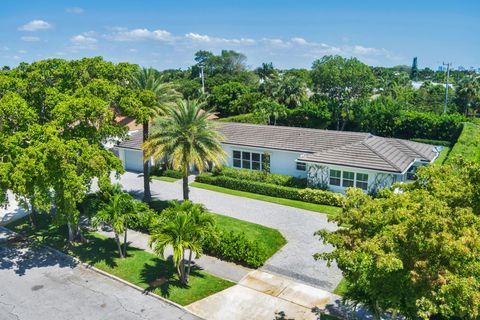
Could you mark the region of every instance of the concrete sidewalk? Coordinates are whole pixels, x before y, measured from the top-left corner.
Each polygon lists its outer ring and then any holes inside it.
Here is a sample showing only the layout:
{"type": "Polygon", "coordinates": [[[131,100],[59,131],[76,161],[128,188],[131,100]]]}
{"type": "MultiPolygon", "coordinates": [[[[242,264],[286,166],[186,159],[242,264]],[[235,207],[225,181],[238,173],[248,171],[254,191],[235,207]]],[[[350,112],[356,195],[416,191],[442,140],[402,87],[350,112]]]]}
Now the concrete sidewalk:
{"type": "MultiPolygon", "coordinates": [[[[237,283],[247,275],[252,269],[247,268],[236,264],[224,261],[217,258],[205,255],[203,255],[199,258],[193,260],[197,266],[211,274],[237,283]]],[[[137,248],[142,249],[153,254],[153,250],[148,245],[149,235],[133,230],[129,230],[127,234],[128,239],[127,240],[130,245],[137,248]]],[[[98,230],[97,233],[113,238],[114,236],[113,232],[109,232],[98,230]]],[[[165,251],[165,257],[172,256],[174,252],[170,246],[165,251]]]]}

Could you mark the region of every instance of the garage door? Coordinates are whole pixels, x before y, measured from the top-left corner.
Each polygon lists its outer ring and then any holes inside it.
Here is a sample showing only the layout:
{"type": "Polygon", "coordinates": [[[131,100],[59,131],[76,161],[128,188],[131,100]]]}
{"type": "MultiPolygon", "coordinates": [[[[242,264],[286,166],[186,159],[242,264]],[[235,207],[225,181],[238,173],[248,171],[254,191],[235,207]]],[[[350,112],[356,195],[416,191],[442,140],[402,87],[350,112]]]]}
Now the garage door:
{"type": "Polygon", "coordinates": [[[127,171],[142,172],[143,170],[142,152],[141,151],[133,150],[125,150],[125,168],[127,171]]]}

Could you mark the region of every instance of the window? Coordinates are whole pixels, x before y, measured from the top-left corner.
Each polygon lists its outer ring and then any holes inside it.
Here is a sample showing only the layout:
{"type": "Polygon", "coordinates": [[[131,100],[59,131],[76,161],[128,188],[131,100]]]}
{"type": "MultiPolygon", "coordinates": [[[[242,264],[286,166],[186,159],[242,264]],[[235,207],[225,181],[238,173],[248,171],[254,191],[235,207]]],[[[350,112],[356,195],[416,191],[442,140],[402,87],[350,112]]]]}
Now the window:
{"type": "Polygon", "coordinates": [[[355,186],[364,190],[367,190],[368,186],[368,174],[358,173],[356,173],[356,182],[355,186]]]}
{"type": "Polygon", "coordinates": [[[340,186],[341,178],[341,171],[337,170],[330,170],[330,185],[339,186],[340,186]]]}
{"type": "Polygon", "coordinates": [[[342,186],[345,187],[353,187],[354,185],[354,179],[355,175],[353,172],[343,171],[342,174],[342,186]]]}
{"type": "Polygon", "coordinates": [[[242,152],[242,168],[246,169],[250,169],[251,167],[251,160],[250,162],[251,153],[249,152],[242,152]]]}
{"type": "Polygon", "coordinates": [[[296,169],[300,171],[306,171],[306,163],[302,162],[297,162],[296,165],[296,169]]]}
{"type": "Polygon", "coordinates": [[[255,153],[242,151],[238,151],[234,150],[233,153],[233,167],[238,168],[248,169],[255,170],[263,170],[269,167],[270,162],[270,158],[268,155],[264,155],[259,153],[255,153]]]}
{"type": "Polygon", "coordinates": [[[241,152],[239,151],[233,151],[233,167],[240,168],[241,168],[241,152]]]}

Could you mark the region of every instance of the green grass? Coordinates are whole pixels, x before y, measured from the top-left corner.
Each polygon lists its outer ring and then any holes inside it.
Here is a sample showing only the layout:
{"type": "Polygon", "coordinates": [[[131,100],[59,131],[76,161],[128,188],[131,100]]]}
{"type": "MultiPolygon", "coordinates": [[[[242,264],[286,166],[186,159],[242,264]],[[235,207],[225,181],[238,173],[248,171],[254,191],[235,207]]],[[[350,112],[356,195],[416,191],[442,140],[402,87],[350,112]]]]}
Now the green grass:
{"type": "Polygon", "coordinates": [[[348,286],[347,280],[344,278],[342,278],[340,282],[337,286],[334,291],[335,294],[342,296],[346,293],[347,289],[347,284],[348,286]]]}
{"type": "Polygon", "coordinates": [[[444,164],[448,156],[451,149],[449,148],[451,147],[443,147],[443,148],[440,152],[439,156],[435,159],[434,163],[437,164],[444,164]]]}
{"type": "Polygon", "coordinates": [[[213,216],[219,229],[224,232],[229,232],[231,231],[240,233],[244,232],[248,240],[255,241],[259,241],[261,245],[265,248],[268,258],[270,257],[286,244],[287,242],[280,232],[278,230],[253,223],[218,214],[213,214],[213,216]]]}
{"type": "Polygon", "coordinates": [[[180,179],[164,176],[152,176],[153,179],[162,181],[167,182],[175,182],[179,180],[180,179]]]}
{"type": "Polygon", "coordinates": [[[48,223],[46,219],[42,219],[41,224],[36,231],[31,228],[26,219],[21,219],[7,226],[11,229],[28,236],[41,244],[48,245],[66,253],[76,257],[82,261],[123,279],[138,286],[162,296],[181,305],[187,305],[234,285],[232,282],[218,278],[198,269],[192,270],[188,287],[183,286],[179,280],[171,260],[164,260],[152,254],[137,248],[128,247],[128,256],[124,259],[118,258],[115,240],[93,233],[85,233],[89,242],[70,247],[66,239],[67,231],[66,226],[58,227],[48,223]]]}
{"type": "MultiPolygon", "coordinates": [[[[265,248],[268,258],[270,257],[286,244],[287,242],[283,236],[278,230],[250,222],[215,213],[212,213],[219,231],[228,232],[232,231],[236,233],[245,233],[246,238],[252,241],[257,241],[265,248]]],[[[172,201],[166,201],[155,199],[150,204],[151,207],[159,212],[168,207],[172,201]]]]}
{"type": "Polygon", "coordinates": [[[480,162],[480,125],[472,123],[464,123],[463,129],[456,143],[451,150],[447,158],[444,162],[446,163],[450,163],[456,159],[457,157],[462,156],[464,159],[476,162],[480,162]]]}
{"type": "Polygon", "coordinates": [[[284,205],[307,210],[318,212],[326,214],[330,217],[333,217],[341,213],[341,208],[326,205],[314,204],[301,201],[274,197],[230,189],[212,185],[198,182],[194,182],[190,184],[193,188],[194,187],[200,188],[223,193],[233,195],[254,199],[284,205]]]}

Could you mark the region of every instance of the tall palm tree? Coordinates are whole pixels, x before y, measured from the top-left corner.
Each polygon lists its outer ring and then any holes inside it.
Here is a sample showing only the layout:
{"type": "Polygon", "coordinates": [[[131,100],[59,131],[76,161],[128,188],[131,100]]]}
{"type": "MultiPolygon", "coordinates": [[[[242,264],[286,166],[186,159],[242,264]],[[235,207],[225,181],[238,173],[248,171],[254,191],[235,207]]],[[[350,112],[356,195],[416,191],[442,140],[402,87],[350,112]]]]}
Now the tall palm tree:
{"type": "Polygon", "coordinates": [[[154,123],[154,127],[148,141],[144,143],[143,148],[146,157],[152,157],[155,159],[162,159],[167,158],[174,168],[181,171],[183,176],[183,197],[185,201],[189,199],[188,177],[191,167],[195,166],[200,173],[208,168],[210,164],[219,165],[223,161],[225,154],[220,143],[224,137],[216,130],[216,124],[207,118],[211,117],[211,113],[202,109],[205,103],[200,103],[195,100],[185,100],[183,101],[178,101],[176,107],[169,109],[164,117],[158,118],[154,123]]]}
{"type": "Polygon", "coordinates": [[[213,236],[215,231],[215,223],[213,217],[206,211],[204,207],[198,204],[194,204],[189,201],[186,201],[181,204],[177,203],[173,206],[164,210],[162,214],[164,216],[160,223],[155,224],[150,231],[149,245],[153,248],[155,253],[163,258],[165,249],[169,245],[173,246],[173,261],[179,275],[180,280],[184,285],[188,284],[192,261],[192,256],[194,252],[197,258],[202,252],[202,244],[206,237],[213,236]],[[189,252],[188,258],[185,257],[188,250],[189,252]],[[186,267],[185,261],[188,262],[186,267]]]}
{"type": "MultiPolygon", "coordinates": [[[[149,121],[155,117],[163,115],[166,109],[173,104],[175,100],[179,99],[181,96],[174,88],[172,84],[163,82],[161,74],[156,70],[152,68],[140,68],[134,72],[131,84],[131,87],[136,90],[143,91],[149,91],[153,93],[156,99],[155,103],[146,105],[139,106],[142,112],[138,112],[137,120],[142,123],[143,129],[143,142],[147,141],[149,133],[149,121]]],[[[144,188],[144,201],[149,202],[151,201],[150,181],[149,170],[149,160],[144,156],[143,170],[144,188]]]]}

